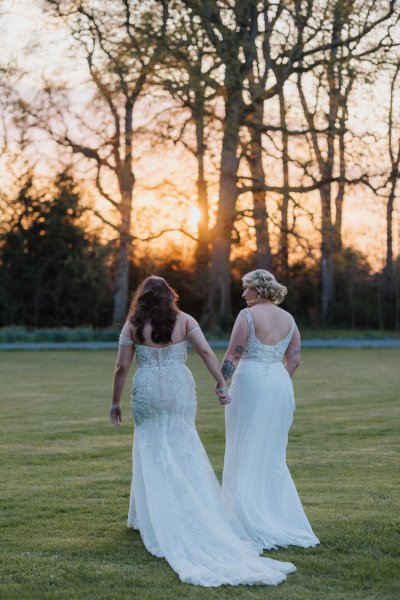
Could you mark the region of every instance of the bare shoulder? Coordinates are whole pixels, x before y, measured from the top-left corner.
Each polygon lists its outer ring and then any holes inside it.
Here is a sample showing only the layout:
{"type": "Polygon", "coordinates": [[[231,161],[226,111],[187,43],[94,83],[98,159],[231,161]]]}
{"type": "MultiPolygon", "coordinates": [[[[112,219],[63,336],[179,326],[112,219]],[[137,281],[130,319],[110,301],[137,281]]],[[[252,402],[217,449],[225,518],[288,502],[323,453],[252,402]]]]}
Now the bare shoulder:
{"type": "Polygon", "coordinates": [[[281,313],[285,314],[289,319],[293,319],[294,321],[294,318],[292,314],[284,309],[280,307],[275,305],[275,308],[281,313]]]}
{"type": "Polygon", "coordinates": [[[121,332],[121,336],[126,337],[130,337],[134,340],[135,332],[135,328],[133,324],[132,324],[130,320],[127,320],[124,325],[121,332]]]}
{"type": "Polygon", "coordinates": [[[294,320],[293,316],[289,312],[282,308],[272,303],[266,304],[258,304],[248,309],[252,315],[256,323],[260,323],[264,321],[265,317],[275,323],[279,323],[283,325],[286,323],[292,323],[294,320]]]}
{"type": "Polygon", "coordinates": [[[195,318],[193,317],[189,314],[182,311],[179,311],[177,318],[177,321],[180,326],[185,330],[186,334],[186,335],[194,328],[199,326],[199,325],[195,318]]]}
{"type": "Polygon", "coordinates": [[[240,311],[239,315],[244,313],[245,311],[249,311],[253,316],[259,313],[263,313],[266,311],[281,315],[285,314],[292,319],[292,315],[287,311],[279,306],[269,302],[270,303],[258,303],[250,307],[248,307],[240,311]]]}
{"type": "Polygon", "coordinates": [[[237,326],[235,327],[239,326],[244,323],[247,323],[247,320],[246,311],[250,311],[250,309],[248,308],[244,308],[238,313],[234,323],[234,327],[237,326]]]}
{"type": "Polygon", "coordinates": [[[287,325],[291,327],[294,325],[295,329],[297,329],[296,321],[291,313],[279,307],[275,307],[280,311],[280,313],[282,316],[282,318],[285,318],[285,322],[287,322],[287,325]]]}
{"type": "Polygon", "coordinates": [[[191,322],[197,323],[196,319],[187,313],[186,314],[183,310],[179,310],[178,313],[177,319],[178,319],[183,322],[181,323],[186,323],[186,321],[191,322]]]}

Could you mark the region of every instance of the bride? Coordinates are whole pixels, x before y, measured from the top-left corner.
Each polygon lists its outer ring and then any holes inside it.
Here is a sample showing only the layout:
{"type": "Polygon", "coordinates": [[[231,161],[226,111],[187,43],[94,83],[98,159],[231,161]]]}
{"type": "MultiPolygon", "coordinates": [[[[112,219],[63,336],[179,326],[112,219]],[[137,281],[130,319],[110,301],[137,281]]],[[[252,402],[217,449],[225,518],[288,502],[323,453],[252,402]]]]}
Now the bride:
{"type": "Polygon", "coordinates": [[[259,556],[259,550],[248,541],[244,541],[245,534],[234,518],[228,519],[221,501],[220,487],[195,428],[196,400],[194,379],[185,364],[187,353],[187,339],[200,356],[217,383],[221,404],[229,404],[229,395],[216,357],[206,341],[195,319],[177,308],[177,295],[164,279],[152,275],[144,281],[134,296],[127,320],[122,330],[116,368],[114,373],[112,406],[110,412],[111,422],[118,427],[121,422],[120,399],[128,372],[135,354],[138,367],[132,382],[132,408],[135,424],[133,455],[133,477],[128,518],[128,526],[138,529],[148,551],[157,557],[164,557],[179,576],[182,582],[211,587],[227,584],[257,584],[276,585],[286,579],[286,574],[296,570],[294,565],[259,556]]]}
{"type": "Polygon", "coordinates": [[[295,405],[291,378],[300,361],[300,335],[292,316],[277,306],[288,292],[267,270],[256,270],[243,276],[243,297],[249,307],[240,312],[233,328],[230,343],[221,368],[226,379],[233,377],[229,392],[232,401],[226,409],[226,445],[222,489],[223,501],[229,511],[238,518],[248,537],[255,545],[267,549],[291,545],[311,547],[319,543],[307,519],[286,463],[286,448],[295,405]],[[285,365],[281,362],[285,356],[285,365]]]}

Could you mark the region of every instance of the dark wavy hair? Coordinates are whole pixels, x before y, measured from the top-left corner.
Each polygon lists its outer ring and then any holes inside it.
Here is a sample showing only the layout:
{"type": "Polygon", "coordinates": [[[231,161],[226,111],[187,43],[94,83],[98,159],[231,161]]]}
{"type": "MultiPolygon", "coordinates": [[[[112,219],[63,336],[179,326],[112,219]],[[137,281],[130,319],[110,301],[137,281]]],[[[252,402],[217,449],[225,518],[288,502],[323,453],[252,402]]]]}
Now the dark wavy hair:
{"type": "Polygon", "coordinates": [[[175,290],[169,286],[167,282],[162,278],[157,276],[151,275],[143,281],[136,291],[132,300],[128,314],[128,319],[136,327],[136,334],[140,342],[144,343],[143,329],[146,323],[150,323],[152,327],[151,339],[155,343],[167,343],[172,341],[171,337],[175,324],[178,313],[177,301],[179,297],[175,290]]]}

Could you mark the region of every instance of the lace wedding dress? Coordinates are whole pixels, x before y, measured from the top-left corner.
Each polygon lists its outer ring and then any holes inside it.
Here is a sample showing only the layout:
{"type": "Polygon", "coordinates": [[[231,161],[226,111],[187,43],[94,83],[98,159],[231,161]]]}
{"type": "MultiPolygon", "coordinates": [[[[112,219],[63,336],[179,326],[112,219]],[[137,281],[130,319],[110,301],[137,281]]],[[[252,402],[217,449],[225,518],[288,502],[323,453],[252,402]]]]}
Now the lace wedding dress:
{"type": "Polygon", "coordinates": [[[238,519],[252,542],[260,547],[268,549],[291,545],[306,547],[314,546],[320,542],[313,532],[304,512],[296,489],[286,463],[286,448],[295,405],[292,383],[282,361],[295,329],[295,323],[293,319],[287,336],[275,345],[265,345],[258,340],[255,334],[253,318],[249,309],[244,309],[240,314],[247,322],[247,340],[242,357],[234,373],[229,391],[232,401],[226,408],[226,445],[222,489],[223,502],[238,519]]]}
{"type": "Polygon", "coordinates": [[[138,368],[132,383],[132,408],[135,424],[133,452],[133,477],[128,519],[128,526],[138,529],[148,551],[157,557],[164,557],[179,576],[182,582],[211,587],[227,584],[259,584],[276,585],[286,579],[286,574],[296,570],[294,565],[258,556],[259,552],[248,542],[239,539],[240,527],[228,522],[221,500],[221,489],[195,428],[196,398],[193,376],[185,364],[187,356],[187,341],[164,347],[156,348],[143,345],[135,345],[138,368]]]}

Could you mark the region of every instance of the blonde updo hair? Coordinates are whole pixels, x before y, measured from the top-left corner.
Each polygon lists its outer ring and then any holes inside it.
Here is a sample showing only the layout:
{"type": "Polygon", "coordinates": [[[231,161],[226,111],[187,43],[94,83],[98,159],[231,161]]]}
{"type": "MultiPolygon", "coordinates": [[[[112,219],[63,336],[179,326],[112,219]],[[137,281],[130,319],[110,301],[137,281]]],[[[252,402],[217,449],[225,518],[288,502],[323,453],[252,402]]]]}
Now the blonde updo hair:
{"type": "Polygon", "coordinates": [[[284,299],[287,293],[287,288],[279,283],[271,273],[265,270],[259,269],[248,273],[242,278],[243,285],[247,287],[256,289],[259,299],[266,299],[271,301],[275,304],[280,304],[284,299]]]}

